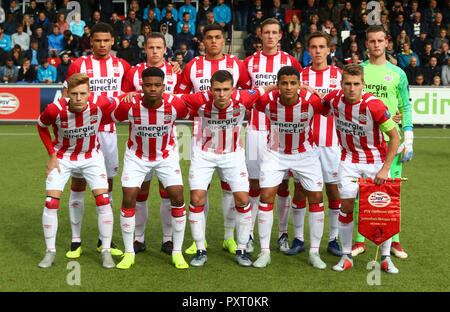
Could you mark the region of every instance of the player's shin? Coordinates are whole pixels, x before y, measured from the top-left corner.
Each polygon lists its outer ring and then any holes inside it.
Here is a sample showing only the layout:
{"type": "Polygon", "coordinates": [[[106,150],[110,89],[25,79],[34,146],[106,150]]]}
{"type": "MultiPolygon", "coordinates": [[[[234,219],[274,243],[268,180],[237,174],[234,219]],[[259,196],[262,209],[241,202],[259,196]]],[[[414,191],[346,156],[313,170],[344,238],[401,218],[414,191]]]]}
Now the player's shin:
{"type": "Polygon", "coordinates": [[[192,236],[196,244],[198,250],[206,250],[204,241],[205,239],[205,227],[204,222],[205,224],[204,206],[193,206],[192,203],[189,207],[189,219],[191,230],[192,236]]]}
{"type": "Polygon", "coordinates": [[[101,194],[95,197],[96,203],[96,208],[98,216],[98,221],[99,235],[102,242],[102,250],[110,250],[112,234],[113,232],[113,215],[109,197],[107,194],[101,194]]]}
{"type": "Polygon", "coordinates": [[[249,204],[243,207],[236,207],[236,219],[237,241],[237,250],[245,250],[247,246],[248,238],[250,233],[250,229],[252,224],[252,208],[249,204]]]}
{"type": "Polygon", "coordinates": [[[222,208],[224,219],[224,241],[230,238],[234,238],[234,229],[236,225],[236,213],[234,201],[234,197],[230,187],[226,182],[221,181],[222,191],[222,208]]]}
{"type": "Polygon", "coordinates": [[[316,203],[314,204],[310,203],[309,208],[309,213],[308,218],[310,229],[310,253],[319,253],[320,242],[322,238],[323,234],[324,226],[324,207],[323,203],[316,203]]]}
{"type": "Polygon", "coordinates": [[[288,190],[281,190],[279,187],[277,194],[277,212],[278,218],[279,232],[279,236],[277,237],[281,237],[284,233],[287,233],[288,228],[288,224],[290,212],[291,197],[289,192],[289,188],[288,190]]]}
{"type": "Polygon", "coordinates": [[[252,216],[252,222],[250,232],[250,234],[253,238],[253,234],[256,218],[258,213],[259,199],[260,191],[258,190],[249,189],[249,198],[250,204],[252,208],[251,212],[252,216]]]}
{"type": "Polygon", "coordinates": [[[304,220],[306,213],[306,200],[304,200],[298,201],[294,200],[292,206],[293,225],[294,229],[294,236],[301,241],[304,241],[304,220]]]}
{"type": "Polygon", "coordinates": [[[122,205],[120,217],[120,222],[122,233],[125,249],[125,253],[129,253],[134,255],[133,241],[134,237],[135,225],[135,207],[131,208],[124,208],[122,205]]]}
{"type": "Polygon", "coordinates": [[[144,243],[145,239],[145,233],[146,223],[148,216],[148,207],[147,203],[148,193],[143,193],[138,195],[136,199],[135,220],[135,238],[138,242],[143,243],[144,243]]]}
{"type": "Polygon", "coordinates": [[[339,200],[329,200],[329,210],[328,208],[329,216],[329,241],[333,241],[334,239],[338,238],[338,223],[339,213],[341,205],[341,201],[339,200]]]}
{"type": "Polygon", "coordinates": [[[173,229],[172,224],[171,203],[168,195],[166,191],[162,190],[160,190],[161,201],[160,208],[160,215],[162,224],[163,238],[163,243],[167,242],[172,240],[172,235],[173,229]]]}
{"type": "Polygon", "coordinates": [[[353,218],[353,213],[345,213],[341,210],[339,214],[339,235],[342,246],[342,253],[345,254],[351,254],[352,248],[352,239],[354,223],[353,218]]]}
{"type": "Polygon", "coordinates": [[[258,213],[258,228],[259,236],[260,240],[261,250],[270,251],[270,242],[271,234],[273,223],[273,204],[270,204],[259,202],[258,213]]]}
{"type": "Polygon", "coordinates": [[[390,252],[392,243],[392,237],[390,238],[381,244],[381,256],[390,256],[390,252]]]}
{"type": "Polygon", "coordinates": [[[59,202],[60,202],[59,198],[55,198],[53,197],[47,196],[45,206],[43,212],[42,219],[43,229],[46,246],[47,251],[54,251],[56,250],[55,246],[56,236],[58,225],[58,220],[57,211],[59,207],[59,202]]]}
{"type": "Polygon", "coordinates": [[[78,191],[71,189],[69,200],[69,214],[71,226],[72,234],[72,242],[77,243],[81,243],[81,233],[82,221],[84,213],[84,194],[85,190],[78,191]]]}
{"type": "Polygon", "coordinates": [[[179,207],[171,206],[171,219],[173,231],[173,246],[172,255],[177,253],[181,253],[185,230],[186,220],[186,211],[184,203],[183,205],[179,207]]]}

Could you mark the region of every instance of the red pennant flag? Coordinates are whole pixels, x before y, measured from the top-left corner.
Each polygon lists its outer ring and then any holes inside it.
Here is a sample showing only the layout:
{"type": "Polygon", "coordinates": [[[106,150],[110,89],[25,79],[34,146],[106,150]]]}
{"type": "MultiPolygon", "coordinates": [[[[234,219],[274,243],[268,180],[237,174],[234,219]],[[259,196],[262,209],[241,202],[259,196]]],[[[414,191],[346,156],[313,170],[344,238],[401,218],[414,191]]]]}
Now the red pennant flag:
{"type": "Polygon", "coordinates": [[[359,205],[358,228],[358,232],[365,237],[372,241],[377,245],[379,245],[401,231],[400,230],[400,202],[401,178],[389,179],[385,184],[379,185],[374,184],[371,178],[367,178],[364,182],[364,178],[359,178],[359,205]]]}

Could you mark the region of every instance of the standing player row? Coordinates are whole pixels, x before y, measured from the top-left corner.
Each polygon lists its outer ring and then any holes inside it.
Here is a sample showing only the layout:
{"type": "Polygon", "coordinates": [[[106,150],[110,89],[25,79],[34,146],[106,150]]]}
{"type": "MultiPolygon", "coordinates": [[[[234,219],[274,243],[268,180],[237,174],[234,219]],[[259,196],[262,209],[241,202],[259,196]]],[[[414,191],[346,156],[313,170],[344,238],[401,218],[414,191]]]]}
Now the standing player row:
{"type": "MultiPolygon", "coordinates": [[[[146,49],[148,58],[146,64],[141,64],[128,71],[122,83],[123,90],[129,91],[140,88],[141,80],[139,76],[147,66],[156,66],[161,68],[166,72],[165,81],[166,91],[189,92],[192,88],[195,91],[208,90],[211,74],[219,69],[225,69],[233,72],[235,78],[240,77],[234,80],[234,86],[238,83],[239,87],[246,88],[250,86],[262,85],[276,81],[276,73],[282,66],[293,65],[300,68],[294,59],[285,53],[276,51],[276,44],[281,33],[276,21],[270,19],[265,22],[263,34],[263,51],[255,54],[247,59],[244,65],[234,57],[222,54],[224,40],[222,31],[220,27],[212,27],[205,29],[205,45],[207,49],[207,57],[198,57],[186,66],[182,77],[172,65],[163,61],[163,55],[165,47],[164,38],[159,38],[155,35],[147,40],[146,49]]],[[[113,81],[115,86],[109,85],[106,90],[120,89],[120,75],[116,65],[122,62],[109,55],[108,40],[100,41],[98,48],[94,45],[94,57],[88,57],[80,58],[77,68],[71,72],[79,71],[91,74],[92,90],[105,90],[97,84],[103,81],[113,81]],[[107,68],[113,69],[109,74],[107,68]],[[109,75],[115,77],[108,80],[109,75]],[[109,60],[112,64],[106,65],[109,60]],[[105,57],[101,58],[102,52],[105,57]]],[[[315,63],[313,57],[313,70],[305,69],[302,73],[302,79],[306,84],[313,80],[312,76],[318,77],[312,85],[317,88],[322,87],[327,88],[339,86],[340,71],[335,68],[326,66],[318,70],[314,67],[314,63],[322,66],[323,62],[318,62],[320,55],[318,55],[315,63]]],[[[299,252],[299,245],[295,245],[296,241],[302,242],[302,233],[296,236],[291,249],[287,246],[287,219],[289,215],[290,201],[289,192],[278,193],[279,202],[277,206],[280,219],[280,237],[279,242],[280,250],[289,251],[291,255],[299,252]],[[284,206],[284,211],[280,210],[284,206]]],[[[233,196],[227,183],[221,183],[224,187],[223,194],[224,194],[223,207],[225,219],[225,234],[223,248],[235,254],[236,244],[233,238],[234,220],[232,212],[234,207],[233,196]]],[[[136,220],[136,239],[141,236],[141,241],[135,240],[135,251],[145,250],[143,239],[145,229],[146,211],[146,196],[148,196],[148,190],[142,189],[138,197],[141,208],[140,222],[136,220]],[[138,227],[141,234],[137,233],[138,227]]],[[[253,207],[257,206],[259,182],[259,168],[256,169],[252,180],[251,167],[251,158],[247,163],[250,179],[250,201],[254,202],[253,207]]],[[[267,135],[264,128],[259,126],[267,123],[267,119],[262,118],[265,122],[259,122],[261,115],[257,118],[252,113],[247,139],[254,127],[263,143],[267,135]]],[[[317,129],[331,129],[332,118],[325,121],[326,127],[315,127],[314,135],[316,141],[322,140],[323,144],[336,144],[336,139],[325,139],[331,135],[319,135],[317,129]]],[[[339,246],[337,242],[337,233],[332,235],[330,230],[330,242],[327,250],[339,256],[339,246]]],[[[164,239],[162,249],[171,237],[170,222],[163,222],[164,239]]],[[[167,211],[169,211],[169,221],[170,219],[170,208],[165,210],[161,204],[161,214],[162,220],[167,220],[167,211]]],[[[318,224],[315,230],[311,229],[311,237],[323,230],[323,225],[318,224]]],[[[337,199],[332,207],[332,200],[329,204],[330,212],[334,208],[333,212],[339,209],[339,202],[337,199]]],[[[80,244],[71,249],[78,257],[81,253],[81,248],[80,244]]],[[[321,220],[320,212],[323,216],[323,206],[316,211],[310,211],[310,217],[312,212],[319,212],[317,220],[321,220]]],[[[72,222],[72,229],[74,233],[74,224],[81,226],[80,217],[72,222]]],[[[194,243],[186,252],[195,253],[197,249],[194,243]]],[[[247,250],[253,247],[253,239],[251,235],[247,246],[247,250]]],[[[295,220],[301,220],[293,211],[295,231],[295,220]]],[[[315,246],[311,246],[310,253],[319,249],[315,246]]],[[[336,225],[332,226],[332,220],[330,216],[330,228],[337,229],[336,225]]],[[[94,31],[92,41],[97,42],[97,37],[94,31]]],[[[294,199],[293,207],[302,202],[294,199]]],[[[256,216],[256,210],[252,211],[253,223],[256,216]]],[[[205,215],[207,211],[207,203],[205,203],[205,215]]],[[[79,207],[75,201],[73,207],[79,207]]],[[[310,47],[314,45],[308,40],[310,47]]],[[[335,131],[327,131],[332,135],[335,131]]],[[[73,241],[78,238],[74,234],[73,241]]],[[[109,33],[105,28],[103,33],[109,33]]],[[[315,221],[310,219],[310,225],[315,221]]],[[[138,203],[136,204],[136,216],[137,212],[138,203]]],[[[318,35],[319,43],[322,39],[318,35]]],[[[101,248],[101,240],[98,247],[101,248]]],[[[325,51],[327,45],[325,41],[325,51]]],[[[261,149],[256,146],[256,150],[261,149]]],[[[256,160],[256,164],[261,163],[256,160]]],[[[333,222],[335,225],[336,217],[333,222]]],[[[335,175],[336,171],[331,174],[335,175]]],[[[258,140],[250,140],[253,142],[258,140]]]]}

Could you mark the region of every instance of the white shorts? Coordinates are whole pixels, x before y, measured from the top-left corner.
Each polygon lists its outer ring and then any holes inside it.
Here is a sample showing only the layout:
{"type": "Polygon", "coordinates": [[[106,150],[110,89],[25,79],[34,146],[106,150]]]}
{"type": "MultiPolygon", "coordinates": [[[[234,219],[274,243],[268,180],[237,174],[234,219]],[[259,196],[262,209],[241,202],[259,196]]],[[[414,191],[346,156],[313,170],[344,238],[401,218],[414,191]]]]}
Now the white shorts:
{"type": "Polygon", "coordinates": [[[66,184],[71,175],[77,174],[77,177],[84,178],[90,186],[91,190],[102,189],[108,189],[107,177],[104,158],[101,152],[89,159],[85,159],[74,161],[62,159],[58,159],[61,172],[59,174],[57,168],[51,171],[46,180],[46,190],[58,190],[63,191],[66,184]]]}
{"type": "Polygon", "coordinates": [[[144,181],[149,181],[155,173],[157,177],[161,182],[165,188],[174,185],[183,185],[183,183],[178,154],[172,153],[165,159],[157,161],[149,161],[141,159],[126,149],[124,157],[124,164],[121,181],[123,187],[140,187],[144,181]],[[145,179],[150,177],[149,180],[145,180],[145,179]]]}
{"type": "Polygon", "coordinates": [[[338,146],[319,146],[317,148],[319,152],[319,156],[322,169],[322,173],[324,181],[324,183],[335,184],[339,184],[339,177],[338,173],[340,161],[341,153],[341,148],[338,146]]]}
{"type": "Polygon", "coordinates": [[[303,188],[309,191],[317,191],[321,192],[323,188],[323,181],[322,172],[319,160],[319,154],[317,149],[312,149],[300,154],[291,155],[279,154],[270,150],[264,154],[263,161],[261,165],[260,188],[267,188],[277,186],[281,183],[286,174],[290,171],[292,172],[294,179],[302,184],[303,188]]]}
{"type": "Polygon", "coordinates": [[[245,156],[243,151],[219,155],[205,152],[197,151],[191,155],[191,163],[189,171],[189,181],[191,190],[207,190],[212,178],[214,172],[216,169],[220,180],[229,183],[232,192],[249,192],[249,185],[247,169],[245,162],[245,156]]]}
{"type": "Polygon", "coordinates": [[[247,129],[246,136],[246,165],[248,170],[249,178],[252,179],[259,179],[261,170],[260,165],[262,161],[263,155],[267,150],[267,143],[268,131],[260,131],[251,129],[247,129]]]}
{"type": "Polygon", "coordinates": [[[100,145],[100,149],[104,155],[105,161],[105,165],[107,173],[108,178],[113,178],[118,174],[119,168],[119,159],[117,143],[117,134],[115,133],[106,132],[100,131],[102,132],[98,132],[98,137],[100,145]]]}
{"type": "Polygon", "coordinates": [[[339,194],[342,199],[352,198],[356,198],[359,186],[358,183],[352,182],[352,180],[357,179],[364,176],[366,177],[375,178],[376,175],[382,167],[384,163],[370,164],[365,164],[353,163],[344,161],[340,162],[339,169],[339,177],[340,181],[338,185],[339,194]]]}

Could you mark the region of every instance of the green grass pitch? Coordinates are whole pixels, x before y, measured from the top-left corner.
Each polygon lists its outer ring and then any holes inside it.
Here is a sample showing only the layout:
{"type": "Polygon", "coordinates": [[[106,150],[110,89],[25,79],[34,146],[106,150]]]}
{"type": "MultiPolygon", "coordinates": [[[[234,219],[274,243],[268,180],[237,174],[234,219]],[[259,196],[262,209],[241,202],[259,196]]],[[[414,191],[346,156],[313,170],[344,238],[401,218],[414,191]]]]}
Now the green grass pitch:
{"type": "MultiPolygon", "coordinates": [[[[58,215],[57,256],[55,266],[49,269],[40,269],[37,265],[44,255],[45,249],[41,220],[45,196],[45,166],[48,158],[34,125],[1,125],[0,130],[1,187],[0,240],[0,290],[36,292],[44,291],[83,292],[98,291],[193,292],[280,292],[365,291],[369,292],[416,291],[449,291],[449,202],[450,180],[450,129],[415,129],[414,160],[404,166],[404,176],[410,180],[402,185],[402,230],[400,236],[402,244],[410,257],[405,260],[392,258],[401,273],[397,275],[389,275],[381,272],[379,285],[368,285],[367,281],[370,271],[365,267],[375,257],[376,245],[368,241],[366,253],[354,258],[355,267],[343,273],[334,272],[331,268],[339,259],[326,253],[328,233],[328,215],[326,211],[325,227],[320,252],[327,265],[326,270],[316,270],[307,264],[307,253],[289,257],[276,251],[277,219],[275,214],[271,243],[272,253],[272,263],[265,269],[239,267],[234,261],[234,256],[222,250],[223,232],[223,219],[220,204],[221,193],[219,180],[214,176],[210,191],[210,210],[207,223],[208,261],[204,268],[191,267],[187,270],[177,270],[171,264],[171,258],[160,251],[162,235],[159,213],[160,200],[156,181],[152,182],[149,200],[149,217],[146,236],[147,251],[136,256],[136,263],[130,270],[106,269],[101,268],[101,257],[95,250],[98,235],[95,203],[91,194],[86,191],[85,210],[82,232],[84,254],[76,261],[80,266],[80,285],[68,285],[67,278],[72,271],[67,267],[71,260],[65,258],[64,254],[70,245],[71,235],[68,211],[69,183],[62,197],[58,215]]],[[[119,222],[119,213],[121,201],[120,172],[115,181],[113,196],[115,222],[113,239],[122,249],[123,245],[119,222]]],[[[123,152],[128,130],[126,126],[118,126],[119,154],[122,168],[123,152]]],[[[181,160],[185,186],[185,202],[189,203],[189,190],[187,180],[189,160],[181,160]]],[[[187,223],[184,244],[185,249],[192,241],[190,229],[187,223]]],[[[306,215],[305,240],[309,246],[309,232],[306,215]]],[[[289,233],[292,240],[293,234],[292,220],[289,222],[289,233]]],[[[193,257],[185,255],[187,262],[193,257]]]]}

